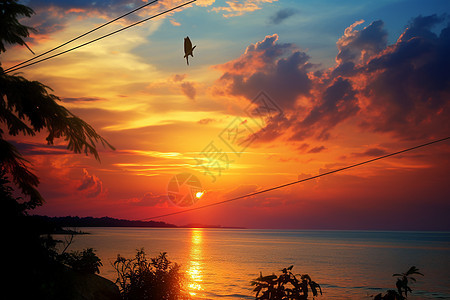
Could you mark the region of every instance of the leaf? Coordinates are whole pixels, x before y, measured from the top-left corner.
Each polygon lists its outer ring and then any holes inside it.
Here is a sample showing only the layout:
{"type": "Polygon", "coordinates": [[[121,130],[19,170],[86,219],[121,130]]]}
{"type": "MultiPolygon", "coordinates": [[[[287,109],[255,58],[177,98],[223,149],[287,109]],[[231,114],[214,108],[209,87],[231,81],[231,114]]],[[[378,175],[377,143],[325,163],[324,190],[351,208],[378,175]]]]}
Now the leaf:
{"type": "Polygon", "coordinates": [[[295,266],[293,265],[292,265],[286,269],[289,270],[289,271],[293,269],[292,268],[295,266]]]}
{"type": "Polygon", "coordinates": [[[262,281],[266,281],[266,282],[275,280],[276,278],[277,280],[277,276],[273,274],[274,275],[268,275],[261,278],[259,279],[262,281]]]}
{"type": "Polygon", "coordinates": [[[413,266],[406,272],[406,276],[414,274],[418,274],[424,276],[423,274],[419,272],[419,269],[414,266],[413,266]]]}
{"type": "Polygon", "coordinates": [[[253,292],[259,292],[262,288],[262,286],[258,286],[254,288],[253,292]]]}

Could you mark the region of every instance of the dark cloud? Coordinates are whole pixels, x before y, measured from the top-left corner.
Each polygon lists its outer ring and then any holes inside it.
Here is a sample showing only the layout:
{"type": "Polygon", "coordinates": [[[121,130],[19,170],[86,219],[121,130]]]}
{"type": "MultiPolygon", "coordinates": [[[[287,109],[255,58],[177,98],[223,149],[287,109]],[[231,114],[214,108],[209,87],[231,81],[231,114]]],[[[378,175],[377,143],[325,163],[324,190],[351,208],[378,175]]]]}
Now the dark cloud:
{"type": "Polygon", "coordinates": [[[305,143],[303,143],[297,147],[297,150],[301,152],[307,151],[306,150],[309,146],[309,144],[305,143]]]}
{"type": "Polygon", "coordinates": [[[262,89],[268,92],[282,108],[284,115],[270,120],[266,124],[264,129],[256,133],[262,142],[277,139],[281,137],[295,141],[301,141],[310,138],[325,140],[331,137],[333,129],[344,121],[352,119],[359,122],[360,128],[365,131],[390,133],[401,139],[420,139],[443,136],[450,131],[450,57],[450,25],[448,16],[431,15],[415,17],[394,44],[387,46],[387,35],[383,21],[378,20],[361,29],[355,29],[365,21],[357,21],[346,29],[343,35],[337,42],[338,53],[336,59],[337,65],[329,69],[314,71],[307,54],[299,50],[294,44],[284,43],[277,43],[278,35],[267,36],[263,41],[250,45],[241,57],[216,67],[224,72],[217,85],[221,87],[224,95],[243,96],[250,100],[262,89]],[[438,33],[435,28],[442,28],[438,33]]]}
{"type": "Polygon", "coordinates": [[[432,30],[434,27],[446,21],[447,16],[443,15],[439,16],[435,14],[428,16],[419,16],[411,20],[411,21],[404,33],[403,33],[399,39],[399,42],[405,42],[413,38],[419,37],[424,38],[431,40],[438,38],[438,36],[432,30]]]}
{"type": "Polygon", "coordinates": [[[336,125],[350,117],[355,115],[359,110],[358,102],[356,96],[356,91],[354,90],[350,81],[339,76],[331,85],[326,88],[321,97],[303,120],[298,123],[295,129],[295,134],[290,138],[293,140],[303,140],[309,137],[314,137],[321,140],[327,140],[330,135],[330,130],[334,128],[336,125]]]}
{"type": "Polygon", "coordinates": [[[428,17],[420,16],[414,19],[396,43],[386,48],[384,52],[370,60],[366,65],[360,67],[359,73],[367,78],[367,83],[362,91],[365,96],[370,98],[369,117],[361,126],[375,131],[392,132],[403,138],[423,138],[440,133],[449,133],[450,127],[450,66],[450,25],[445,26],[438,36],[430,30],[435,26],[444,22],[444,18],[433,15],[428,17]]]}
{"type": "Polygon", "coordinates": [[[360,21],[356,22],[345,30],[344,35],[338,40],[337,45],[339,52],[336,58],[339,64],[351,62],[356,63],[365,62],[372,56],[381,52],[387,46],[387,32],[383,29],[384,22],[380,20],[372,22],[370,25],[359,31],[354,29],[358,25],[365,21],[360,21]]]}
{"type": "Polygon", "coordinates": [[[224,86],[228,94],[245,96],[247,99],[251,99],[263,90],[277,99],[277,103],[282,109],[294,107],[298,96],[309,95],[311,87],[311,81],[307,75],[312,65],[308,62],[309,57],[306,53],[299,50],[292,44],[281,43],[277,43],[278,37],[275,33],[274,35],[266,37],[263,41],[250,45],[244,54],[238,59],[216,67],[224,72],[219,81],[220,85],[224,86]]]}
{"type": "Polygon", "coordinates": [[[26,156],[37,155],[64,155],[71,154],[71,152],[67,150],[67,147],[62,145],[51,145],[35,143],[31,143],[14,141],[10,141],[18,150],[21,153],[26,156]]]}
{"type": "Polygon", "coordinates": [[[380,148],[370,148],[362,152],[354,153],[353,152],[353,156],[359,157],[363,157],[367,156],[376,157],[382,156],[387,154],[389,153],[385,150],[380,148]]]}
{"type": "Polygon", "coordinates": [[[105,100],[105,99],[98,97],[81,97],[75,98],[69,97],[65,97],[61,99],[64,102],[94,102],[98,101],[105,100]]]}
{"type": "Polygon", "coordinates": [[[308,153],[319,153],[327,149],[325,146],[317,146],[319,147],[315,147],[309,150],[308,153]]]}
{"type": "Polygon", "coordinates": [[[292,8],[283,8],[285,9],[278,10],[275,14],[270,17],[270,23],[277,25],[281,23],[285,20],[294,15],[299,13],[300,12],[296,9],[292,8]]]}
{"type": "Polygon", "coordinates": [[[279,114],[266,120],[265,125],[263,129],[258,131],[249,137],[248,140],[252,140],[255,143],[262,143],[274,140],[282,136],[285,132],[286,128],[288,128],[293,121],[289,119],[283,114],[279,114]]]}

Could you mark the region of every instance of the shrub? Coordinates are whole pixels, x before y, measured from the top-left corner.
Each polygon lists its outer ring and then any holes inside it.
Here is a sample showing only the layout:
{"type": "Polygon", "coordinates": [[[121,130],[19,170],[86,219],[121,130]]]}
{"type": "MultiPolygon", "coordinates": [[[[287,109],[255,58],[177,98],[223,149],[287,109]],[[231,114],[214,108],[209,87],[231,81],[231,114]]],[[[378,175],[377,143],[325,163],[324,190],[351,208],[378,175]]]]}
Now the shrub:
{"type": "Polygon", "coordinates": [[[155,258],[147,259],[144,250],[142,249],[137,252],[135,257],[131,259],[127,259],[119,255],[113,265],[117,272],[117,276],[116,284],[118,284],[122,298],[128,300],[135,300],[152,299],[163,300],[190,299],[183,287],[184,277],[180,270],[180,265],[171,262],[167,259],[166,252],[162,253],[155,258]]]}
{"type": "Polygon", "coordinates": [[[81,252],[75,251],[68,253],[64,253],[59,256],[60,261],[65,264],[69,266],[74,270],[86,274],[91,274],[100,273],[99,268],[102,264],[100,259],[94,252],[93,248],[87,248],[81,252]]]}
{"type": "Polygon", "coordinates": [[[319,291],[322,296],[322,291],[319,284],[311,280],[310,276],[306,274],[302,275],[300,274],[294,275],[291,271],[293,267],[292,265],[289,267],[281,270],[282,274],[278,276],[274,275],[262,276],[262,272],[258,278],[251,282],[251,284],[256,286],[253,291],[256,292],[255,299],[273,300],[308,299],[309,293],[309,289],[311,290],[313,297],[318,296],[319,291]]]}

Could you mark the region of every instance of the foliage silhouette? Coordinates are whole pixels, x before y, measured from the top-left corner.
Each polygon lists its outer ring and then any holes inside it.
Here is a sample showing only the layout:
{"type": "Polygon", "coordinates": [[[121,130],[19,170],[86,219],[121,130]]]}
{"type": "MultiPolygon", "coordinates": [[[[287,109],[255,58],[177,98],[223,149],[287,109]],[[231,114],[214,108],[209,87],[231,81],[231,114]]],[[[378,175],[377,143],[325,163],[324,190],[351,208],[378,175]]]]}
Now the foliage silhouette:
{"type": "Polygon", "coordinates": [[[308,299],[310,288],[313,298],[319,295],[322,295],[322,291],[319,284],[318,284],[311,279],[309,275],[305,274],[303,275],[299,274],[295,275],[291,272],[293,265],[289,267],[281,270],[282,274],[278,276],[274,275],[263,276],[260,272],[260,276],[251,282],[251,284],[256,286],[253,291],[256,292],[255,299],[274,300],[304,299],[308,299]]]}
{"type": "Polygon", "coordinates": [[[131,300],[151,299],[160,300],[190,299],[183,287],[184,277],[180,270],[180,266],[168,260],[165,252],[154,258],[147,260],[144,249],[140,249],[134,258],[130,259],[126,259],[119,254],[113,266],[117,272],[117,277],[116,284],[118,284],[122,299],[131,300]]]}
{"type": "Polygon", "coordinates": [[[396,283],[397,291],[393,290],[388,290],[384,296],[380,293],[374,297],[374,300],[403,300],[408,298],[408,292],[412,293],[412,290],[408,284],[411,281],[416,282],[416,279],[410,275],[418,275],[425,276],[419,271],[420,270],[413,265],[407,272],[403,273],[396,273],[391,276],[398,277],[396,283]]]}
{"type": "Polygon", "coordinates": [[[69,266],[74,270],[84,274],[91,274],[100,273],[99,267],[102,266],[101,260],[94,252],[93,248],[87,248],[81,252],[77,251],[73,251],[70,253],[64,253],[60,254],[58,259],[63,263],[69,266]]]}
{"type": "MultiPolygon", "coordinates": [[[[87,123],[73,114],[63,106],[56,102],[61,100],[51,93],[51,88],[37,81],[30,81],[19,75],[6,75],[0,65],[0,122],[4,124],[10,136],[15,136],[20,134],[32,136],[44,129],[49,132],[46,138],[47,144],[52,145],[55,139],[64,138],[67,142],[67,148],[76,153],[92,154],[99,161],[99,156],[96,147],[96,143],[100,143],[112,149],[115,149],[87,123]]],[[[28,162],[21,154],[16,147],[4,139],[4,132],[0,128],[0,167],[10,175],[13,182],[29,200],[23,203],[23,209],[32,209],[42,204],[44,200],[36,188],[39,183],[38,177],[29,170],[28,162]]],[[[26,45],[24,40],[33,29],[19,23],[18,18],[22,16],[29,17],[34,13],[32,9],[26,6],[19,4],[14,0],[0,1],[0,53],[6,51],[6,44],[26,45]]]]}
{"type": "Polygon", "coordinates": [[[411,288],[407,285],[410,280],[416,283],[416,279],[410,275],[419,275],[424,276],[423,274],[419,272],[419,269],[414,266],[412,266],[407,272],[399,274],[393,274],[393,276],[399,277],[401,278],[397,278],[396,286],[400,295],[403,296],[403,292],[406,299],[407,297],[408,292],[412,292],[411,288]]]}
{"type": "MultiPolygon", "coordinates": [[[[107,141],[98,134],[91,126],[58,103],[60,99],[52,93],[49,87],[37,81],[31,81],[17,74],[6,75],[0,62],[0,209],[3,219],[8,226],[3,240],[3,245],[7,252],[5,269],[10,271],[4,283],[14,294],[10,295],[15,299],[68,299],[78,292],[73,284],[76,278],[82,285],[85,276],[96,279],[95,275],[79,275],[71,269],[76,269],[85,272],[97,272],[100,261],[89,248],[81,253],[65,254],[67,260],[70,256],[71,268],[61,262],[65,260],[57,252],[55,247],[57,243],[50,235],[52,226],[29,216],[27,211],[43,204],[44,200],[38,191],[39,179],[32,171],[29,163],[14,145],[6,140],[7,136],[15,136],[19,135],[34,136],[39,132],[47,131],[46,142],[51,145],[58,137],[66,140],[68,149],[76,153],[92,154],[99,161],[96,144],[101,142],[104,146],[114,149],[107,141]]],[[[1,0],[0,5],[0,54],[7,51],[7,45],[19,45],[28,47],[25,40],[34,29],[20,23],[19,18],[32,16],[33,10],[15,0],[1,0]]]]}
{"type": "Polygon", "coordinates": [[[6,44],[15,44],[24,45],[28,48],[24,40],[24,38],[28,37],[30,31],[35,31],[33,28],[23,25],[18,22],[18,19],[20,16],[25,17],[30,17],[34,13],[32,9],[24,5],[19,4],[14,0],[4,0],[0,2],[0,53],[6,51],[6,44]]]}

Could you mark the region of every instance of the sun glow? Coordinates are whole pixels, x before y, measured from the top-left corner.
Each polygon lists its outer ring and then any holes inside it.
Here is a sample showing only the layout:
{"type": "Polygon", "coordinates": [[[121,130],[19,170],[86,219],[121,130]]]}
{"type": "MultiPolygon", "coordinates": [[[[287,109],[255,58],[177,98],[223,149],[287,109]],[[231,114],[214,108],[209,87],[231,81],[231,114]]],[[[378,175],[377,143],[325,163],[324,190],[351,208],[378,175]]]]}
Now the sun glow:
{"type": "Polygon", "coordinates": [[[199,191],[201,192],[197,192],[195,195],[196,198],[199,199],[203,196],[204,192],[205,191],[199,191]]]}

